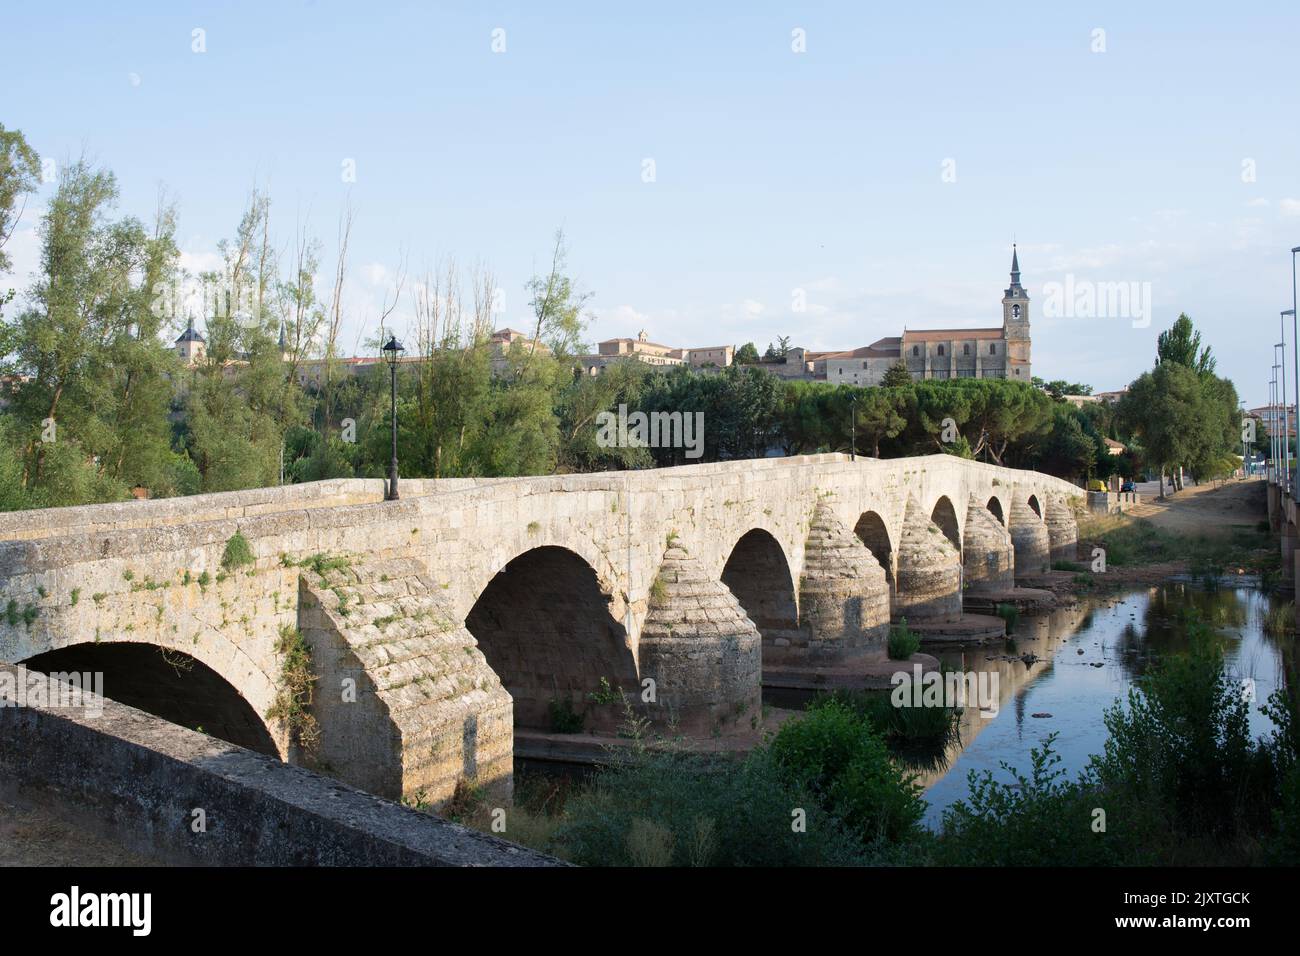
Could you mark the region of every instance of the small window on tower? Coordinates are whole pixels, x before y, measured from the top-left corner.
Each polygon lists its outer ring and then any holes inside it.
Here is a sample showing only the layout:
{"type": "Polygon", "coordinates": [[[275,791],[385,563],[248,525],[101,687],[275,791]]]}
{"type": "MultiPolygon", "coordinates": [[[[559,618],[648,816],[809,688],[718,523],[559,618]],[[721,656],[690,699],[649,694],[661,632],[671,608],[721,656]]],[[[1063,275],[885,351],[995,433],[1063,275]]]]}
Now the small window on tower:
{"type": "Polygon", "coordinates": [[[990,354],[996,354],[996,343],[990,345],[989,350],[990,354]]]}
{"type": "Polygon", "coordinates": [[[1013,305],[1012,312],[1012,316],[1017,319],[1020,317],[1021,311],[1019,305],[1013,305]]]}
{"type": "Polygon", "coordinates": [[[969,345],[963,345],[963,356],[969,356],[970,352],[970,348],[969,345]]]}
{"type": "Polygon", "coordinates": [[[945,353],[943,345],[939,345],[937,349],[937,354],[942,357],[945,353]]]}
{"type": "Polygon", "coordinates": [[[919,346],[913,346],[912,353],[914,357],[919,355],[919,346]]]}

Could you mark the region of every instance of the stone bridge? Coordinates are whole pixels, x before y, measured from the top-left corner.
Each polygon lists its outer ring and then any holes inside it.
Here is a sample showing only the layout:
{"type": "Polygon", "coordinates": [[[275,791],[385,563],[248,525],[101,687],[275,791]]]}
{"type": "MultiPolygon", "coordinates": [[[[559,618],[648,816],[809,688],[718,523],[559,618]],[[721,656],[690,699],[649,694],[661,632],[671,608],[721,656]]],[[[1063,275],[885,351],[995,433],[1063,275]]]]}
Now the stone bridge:
{"type": "Polygon", "coordinates": [[[1043,572],[1055,553],[1073,557],[1080,489],[1057,478],[939,455],[882,461],[823,455],[630,472],[510,479],[403,481],[401,501],[385,502],[379,480],[334,480],[281,488],[0,515],[0,660],[54,672],[103,672],[107,696],[252,749],[313,766],[379,795],[440,805],[462,781],[508,790],[516,731],[610,731],[624,715],[620,689],[655,724],[704,738],[751,731],[760,724],[762,670],[783,663],[830,667],[853,652],[881,652],[891,616],[918,622],[959,618],[964,591],[1010,587],[1015,575],[1043,572]]]}

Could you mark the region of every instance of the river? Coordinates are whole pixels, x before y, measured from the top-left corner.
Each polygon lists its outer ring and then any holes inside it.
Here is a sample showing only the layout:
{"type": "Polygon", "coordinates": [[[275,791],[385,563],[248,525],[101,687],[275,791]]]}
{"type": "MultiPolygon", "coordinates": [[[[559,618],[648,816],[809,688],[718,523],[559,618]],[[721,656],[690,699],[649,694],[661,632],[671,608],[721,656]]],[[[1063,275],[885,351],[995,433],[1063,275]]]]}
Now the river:
{"type": "Polygon", "coordinates": [[[968,795],[968,773],[993,771],[998,781],[1010,781],[1002,762],[1027,774],[1031,765],[1030,751],[1056,732],[1055,751],[1063,758],[1059,765],[1072,779],[1105,744],[1104,712],[1116,699],[1126,699],[1130,688],[1156,655],[1179,651],[1187,637],[1178,619],[1182,610],[1191,606],[1222,635],[1228,672],[1236,678],[1253,679],[1252,732],[1261,737],[1271,732],[1272,722],[1257,709],[1282,681],[1284,654],[1292,654],[1293,639],[1284,639],[1287,650],[1264,630],[1265,617],[1276,599],[1248,587],[1199,588],[1188,583],[1170,582],[1119,594],[1082,598],[1080,603],[1035,616],[1020,616],[1007,643],[938,654],[950,669],[998,674],[998,705],[995,716],[983,716],[975,706],[963,711],[959,739],[950,744],[937,766],[920,773],[929,807],[926,824],[938,828],[944,808],[968,795]],[[1042,659],[1032,664],[1004,658],[1028,654],[1042,659]]]}

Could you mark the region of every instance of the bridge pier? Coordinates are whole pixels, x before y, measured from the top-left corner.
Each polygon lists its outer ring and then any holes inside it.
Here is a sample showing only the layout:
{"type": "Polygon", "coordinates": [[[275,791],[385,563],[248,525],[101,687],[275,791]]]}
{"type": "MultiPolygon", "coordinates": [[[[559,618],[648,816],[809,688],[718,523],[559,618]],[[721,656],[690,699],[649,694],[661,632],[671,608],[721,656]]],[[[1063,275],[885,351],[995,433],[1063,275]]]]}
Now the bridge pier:
{"type": "Polygon", "coordinates": [[[1051,548],[1048,529],[1041,516],[1032,509],[1027,501],[1018,493],[1012,504],[1009,525],[1009,529],[1015,552],[1015,575],[1018,580],[1028,576],[1045,573],[1050,570],[1051,548]]]}
{"type": "MultiPolygon", "coordinates": [[[[806,659],[833,660],[845,651],[884,644],[888,636],[890,609],[889,587],[884,570],[863,542],[840,521],[827,503],[821,500],[816,507],[805,547],[804,572],[800,580],[800,630],[805,642],[796,651],[797,656],[806,659]]],[[[788,653],[772,659],[776,660],[791,657],[788,653]]]]}
{"type": "Polygon", "coordinates": [[[1015,549],[1010,535],[987,507],[971,495],[968,505],[963,543],[963,564],[965,585],[972,592],[992,592],[1011,591],[1015,586],[1015,549]]]}
{"type": "Polygon", "coordinates": [[[1270,480],[1267,484],[1267,505],[1270,530],[1276,533],[1280,532],[1282,523],[1282,513],[1281,492],[1279,486],[1270,480]]]}
{"type": "MultiPolygon", "coordinates": [[[[1279,535],[1280,544],[1281,564],[1282,569],[1293,568],[1296,562],[1297,548],[1297,527],[1294,521],[1286,520],[1286,516],[1284,512],[1279,535]]],[[[1294,577],[1283,573],[1279,582],[1280,589],[1286,591],[1294,591],[1294,577]]]]}
{"type": "Polygon", "coordinates": [[[381,796],[439,806],[451,799],[460,780],[507,799],[511,793],[513,755],[512,700],[468,630],[456,621],[422,564],[412,559],[366,561],[322,571],[304,568],[300,577],[298,621],[315,677],[309,712],[316,726],[296,735],[289,759],[322,769],[350,784],[381,796]]]}
{"type": "Polygon", "coordinates": [[[643,707],[648,716],[661,727],[673,726],[688,734],[708,735],[757,729],[761,721],[761,635],[733,594],[680,546],[669,547],[659,569],[639,643],[638,658],[641,681],[654,680],[654,700],[643,707]]]}
{"type": "Polygon", "coordinates": [[[1046,524],[1049,540],[1050,557],[1052,561],[1076,561],[1078,556],[1078,524],[1072,509],[1062,499],[1054,496],[1047,496],[1046,515],[1046,524]]]}
{"type": "Polygon", "coordinates": [[[961,615],[962,561],[957,549],[947,538],[937,524],[930,520],[913,498],[908,499],[898,551],[897,583],[893,610],[895,618],[905,618],[909,623],[928,621],[956,621],[961,615]]]}

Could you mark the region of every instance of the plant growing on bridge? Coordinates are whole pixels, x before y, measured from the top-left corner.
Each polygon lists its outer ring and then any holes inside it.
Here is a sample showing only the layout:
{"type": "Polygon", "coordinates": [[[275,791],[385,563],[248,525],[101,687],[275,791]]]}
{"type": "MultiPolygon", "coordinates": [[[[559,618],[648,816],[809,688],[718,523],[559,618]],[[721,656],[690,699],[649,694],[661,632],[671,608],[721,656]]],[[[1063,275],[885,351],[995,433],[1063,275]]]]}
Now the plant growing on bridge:
{"type": "Polygon", "coordinates": [[[267,719],[282,722],[287,728],[291,739],[306,749],[311,749],[319,737],[319,726],[314,716],[310,713],[316,676],[313,672],[310,650],[301,632],[292,626],[286,625],[281,628],[275,651],[281,656],[280,684],[275,700],[266,715],[267,719]]]}
{"type": "Polygon", "coordinates": [[[225,570],[229,571],[242,566],[253,564],[255,560],[252,550],[246,538],[237,530],[228,540],[225,546],[221,560],[221,567],[225,570]]]}

